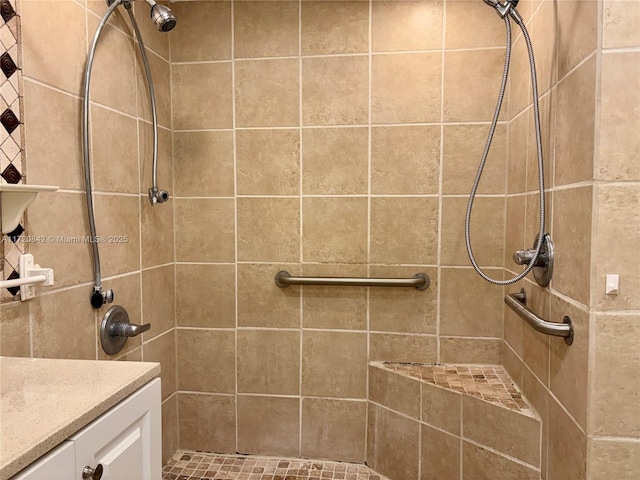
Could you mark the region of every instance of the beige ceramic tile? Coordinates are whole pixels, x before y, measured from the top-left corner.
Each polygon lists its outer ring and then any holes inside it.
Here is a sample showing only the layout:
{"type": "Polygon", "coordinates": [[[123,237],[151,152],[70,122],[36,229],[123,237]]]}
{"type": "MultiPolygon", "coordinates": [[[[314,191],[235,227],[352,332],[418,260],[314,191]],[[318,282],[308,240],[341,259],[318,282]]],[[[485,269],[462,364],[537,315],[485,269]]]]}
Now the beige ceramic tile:
{"type": "MultiPolygon", "coordinates": [[[[504,237],[503,233],[505,200],[498,197],[476,197],[471,214],[470,231],[471,244],[476,261],[479,265],[495,267],[503,265],[504,237]],[[486,228],[487,224],[491,228],[486,228]]],[[[446,265],[469,266],[470,262],[465,244],[464,228],[468,197],[444,197],[442,203],[441,264],[446,265]]],[[[498,272],[490,272],[498,279],[498,272]]]]}
{"type": "Polygon", "coordinates": [[[299,1],[242,1],[234,4],[234,54],[236,58],[247,58],[289,56],[297,55],[299,50],[299,1]]]}
{"type": "Polygon", "coordinates": [[[96,191],[103,191],[123,193],[137,193],[139,188],[139,173],[137,123],[135,119],[95,105],[91,108],[92,134],[92,176],[94,180],[94,187],[96,191]]]}
{"type": "Polygon", "coordinates": [[[236,453],[236,403],[234,395],[210,395],[178,393],[179,429],[179,448],[211,452],[217,452],[236,453]]]}
{"type": "Polygon", "coordinates": [[[30,333],[29,302],[14,301],[9,303],[0,305],[0,328],[1,332],[0,339],[0,355],[4,356],[19,357],[30,357],[30,333]]]}
{"type": "Polygon", "coordinates": [[[517,463],[510,459],[466,441],[463,441],[462,455],[463,459],[462,464],[464,480],[512,480],[516,478],[520,480],[538,480],[540,477],[540,472],[519,462],[517,463]]]}
{"type": "Polygon", "coordinates": [[[532,18],[530,25],[530,34],[535,42],[535,50],[536,68],[539,94],[543,94],[553,85],[557,82],[557,48],[558,42],[557,19],[557,4],[553,2],[543,1],[541,5],[532,18]]]}
{"type": "Polygon", "coordinates": [[[361,124],[366,123],[368,119],[368,86],[369,80],[368,56],[343,56],[339,57],[327,57],[305,58],[302,62],[302,125],[338,125],[361,124]]]}
{"type": "Polygon", "coordinates": [[[140,197],[118,196],[107,194],[97,194],[93,198],[97,233],[100,240],[98,244],[101,255],[100,260],[103,277],[132,271],[140,268],[140,197]]]}
{"type": "Polygon", "coordinates": [[[178,389],[183,390],[200,392],[235,393],[235,371],[236,367],[235,352],[235,335],[233,331],[227,330],[213,330],[177,329],[177,355],[178,389]]]}
{"type": "Polygon", "coordinates": [[[174,395],[167,400],[162,405],[162,460],[163,466],[171,458],[178,448],[178,414],[177,410],[178,396],[174,395]]]}
{"type": "Polygon", "coordinates": [[[540,439],[541,423],[539,419],[524,415],[467,395],[463,395],[463,420],[462,424],[463,436],[497,451],[520,460],[536,467],[540,466],[540,439]]]}
{"type": "Polygon", "coordinates": [[[592,186],[556,191],[553,197],[554,204],[553,233],[554,248],[556,253],[554,267],[553,287],[558,291],[586,305],[589,301],[590,277],[592,205],[592,186]]]}
{"type": "Polygon", "coordinates": [[[373,263],[426,264],[434,265],[437,261],[438,211],[439,203],[435,198],[406,197],[397,198],[375,198],[371,199],[370,228],[370,258],[373,263]]]}
{"type": "Polygon", "coordinates": [[[528,156],[529,148],[528,144],[529,134],[529,120],[531,116],[525,112],[509,122],[508,133],[507,178],[507,192],[510,194],[522,193],[526,191],[527,187],[527,176],[528,156]]]}
{"type": "Polygon", "coordinates": [[[620,437],[636,437],[640,435],[640,419],[637,408],[637,399],[640,392],[640,382],[637,373],[640,362],[640,331],[637,315],[598,314],[595,319],[595,335],[594,368],[591,381],[591,398],[590,429],[596,435],[604,435],[620,437]],[[624,331],[624,342],[619,336],[624,331]]]}
{"type": "Polygon", "coordinates": [[[597,47],[598,25],[598,2],[574,0],[568,0],[557,3],[558,55],[558,70],[559,78],[563,77],[582,60],[588,56],[597,47]]]}
{"type": "Polygon", "coordinates": [[[302,343],[302,395],[323,396],[338,398],[366,398],[367,354],[367,337],[365,333],[312,331],[304,331],[302,343]]]}
{"type": "MultiPolygon", "coordinates": [[[[165,32],[161,32],[157,30],[153,22],[141,20],[138,24],[145,46],[150,49],[163,58],[168,61],[170,60],[169,50],[170,46],[170,38],[172,37],[165,32]]],[[[137,18],[144,18],[150,15],[150,10],[148,4],[134,3],[133,6],[137,18]]],[[[173,4],[169,7],[175,12],[175,4],[173,4]]],[[[157,2],[167,6],[168,2],[157,2]]],[[[181,23],[184,17],[180,16],[181,23]]]]}
{"type": "Polygon", "coordinates": [[[183,2],[179,3],[172,3],[170,7],[174,12],[177,18],[176,30],[170,36],[172,62],[184,62],[226,60],[231,59],[231,14],[232,6],[231,2],[183,2]]]}
{"type": "Polygon", "coordinates": [[[440,126],[403,126],[401,127],[373,127],[371,133],[371,192],[378,194],[434,194],[439,192],[440,162],[440,126]]]}
{"type": "Polygon", "coordinates": [[[142,264],[143,268],[155,266],[173,262],[174,258],[174,223],[173,200],[162,204],[151,205],[147,196],[141,198],[141,218],[142,264]]]}
{"type": "Polygon", "coordinates": [[[299,98],[300,64],[299,59],[270,59],[260,60],[237,61],[235,65],[235,97],[236,127],[265,127],[272,126],[277,127],[298,126],[300,122],[299,113],[300,98],[299,98]]]}
{"type": "Polygon", "coordinates": [[[29,251],[40,265],[55,269],[55,288],[91,281],[94,277],[93,262],[90,243],[83,241],[84,237],[90,235],[86,211],[85,195],[77,193],[40,193],[36,202],[29,210],[29,235],[46,238],[46,243],[29,243],[29,251]]]}
{"type": "MultiPolygon", "coordinates": [[[[77,95],[80,93],[87,48],[86,36],[85,11],[76,1],[30,1],[21,3],[20,7],[22,47],[22,66],[25,77],[32,78],[77,95]],[[64,30],[59,28],[64,24],[64,30]]],[[[76,129],[78,124],[71,122],[76,129]]]]}
{"type": "MultiPolygon", "coordinates": [[[[172,95],[175,94],[175,90],[172,91],[171,65],[167,60],[152,52],[147,49],[146,52],[153,82],[154,92],[156,103],[158,124],[165,128],[171,128],[172,124],[172,113],[171,109],[172,95]]],[[[138,47],[136,53],[137,90],[138,110],[138,116],[150,122],[152,119],[152,113],[149,93],[143,61],[138,47]]]]}
{"type": "Polygon", "coordinates": [[[364,263],[367,259],[367,200],[363,198],[303,198],[302,215],[302,238],[303,260],[307,262],[354,263],[364,263]]]}
{"type": "MultiPolygon", "coordinates": [[[[367,326],[367,289],[362,287],[354,287],[314,286],[304,289],[303,298],[303,324],[305,328],[337,329],[354,330],[364,330],[367,326]]],[[[303,271],[305,276],[338,277],[367,277],[367,269],[365,265],[330,265],[304,264],[303,271]]]]}
{"type": "Polygon", "coordinates": [[[174,270],[173,265],[166,266],[142,271],[142,301],[143,323],[152,323],[152,328],[149,332],[144,334],[144,341],[146,341],[174,327],[175,327],[174,278],[174,270]]]}
{"type": "Polygon", "coordinates": [[[515,251],[518,250],[531,248],[530,242],[525,239],[525,230],[526,198],[523,196],[515,196],[506,198],[505,237],[505,243],[504,262],[506,268],[514,273],[519,270],[512,257],[515,251]]]}
{"type": "Polygon", "coordinates": [[[375,402],[383,406],[404,414],[416,420],[420,419],[420,380],[399,375],[389,370],[375,366],[369,365],[369,401],[375,402]],[[402,392],[401,396],[398,392],[402,392]]]}
{"type": "MultiPolygon", "coordinates": [[[[554,185],[563,185],[593,179],[594,133],[595,112],[596,62],[595,55],[567,77],[558,85],[557,96],[557,114],[556,123],[554,185]]],[[[590,4],[595,2],[585,2],[590,4]]]]}
{"type": "Polygon", "coordinates": [[[421,382],[421,421],[456,436],[461,436],[462,394],[436,386],[425,382],[421,382]]]}
{"type": "Polygon", "coordinates": [[[435,362],[437,358],[437,338],[434,336],[401,334],[373,333],[370,336],[370,344],[369,357],[370,361],[389,361],[412,362],[424,363],[435,362]]]}
{"type": "MultiPolygon", "coordinates": [[[[25,146],[26,158],[29,163],[29,182],[33,184],[55,185],[65,188],[77,189],[84,188],[84,180],[81,144],[82,141],[78,126],[80,122],[68,120],[80,118],[80,103],[77,99],[41,85],[24,80],[24,116],[26,139],[25,146]],[[50,127],[56,125],[55,129],[50,127]]],[[[137,161],[133,158],[134,166],[137,161]]]]}
{"type": "MultiPolygon", "coordinates": [[[[522,357],[524,361],[529,368],[545,385],[549,386],[550,344],[550,336],[537,332],[531,327],[525,323],[522,327],[522,335],[523,348],[522,357]]],[[[555,299],[551,295],[549,289],[543,289],[536,284],[532,281],[524,284],[527,292],[527,306],[542,318],[549,320],[561,321],[562,319],[556,319],[552,312],[550,306],[555,299]]],[[[564,340],[557,338],[556,341],[558,340],[564,344],[564,340]]]]}
{"type": "Polygon", "coordinates": [[[640,443],[632,441],[613,441],[606,439],[592,439],[589,451],[589,473],[593,479],[601,479],[614,478],[617,480],[634,480],[640,470],[640,443]]]}
{"type": "Polygon", "coordinates": [[[229,262],[235,260],[234,201],[230,199],[199,199],[195,200],[175,199],[176,261],[218,262],[229,262]]]}
{"type": "MultiPolygon", "coordinates": [[[[469,194],[476,176],[486,142],[489,129],[488,125],[466,125],[444,125],[443,130],[443,157],[442,190],[444,194],[469,194]]],[[[479,194],[491,194],[504,193],[506,180],[507,142],[507,130],[505,125],[499,124],[495,132],[491,147],[478,189],[479,194]]]]}
{"type": "Polygon", "coordinates": [[[373,265],[370,269],[371,276],[386,278],[411,278],[418,273],[425,273],[430,279],[430,286],[425,290],[418,290],[414,288],[407,288],[383,287],[370,289],[369,298],[369,328],[373,331],[435,334],[436,330],[437,316],[436,317],[438,287],[437,282],[437,272],[435,268],[380,266],[373,265]]]}
{"type": "Polygon", "coordinates": [[[92,290],[87,286],[57,292],[47,295],[40,295],[31,301],[30,312],[32,316],[32,356],[38,358],[63,358],[96,360],[96,345],[94,339],[96,338],[95,313],[89,302],[89,296],[92,290]]]}
{"type": "Polygon", "coordinates": [[[173,128],[177,130],[184,130],[226,128],[231,128],[233,124],[232,72],[231,63],[224,62],[220,63],[176,64],[172,66],[172,97],[173,128]]]}
{"type": "Polygon", "coordinates": [[[356,402],[317,398],[304,398],[302,404],[302,447],[301,456],[307,458],[329,458],[333,460],[360,463],[364,461],[365,448],[367,404],[363,402],[356,402]]]}
{"type": "Polygon", "coordinates": [[[276,130],[240,130],[236,132],[236,158],[237,184],[238,194],[249,195],[297,195],[300,190],[300,130],[288,129],[278,129],[276,130]]]}
{"type": "Polygon", "coordinates": [[[299,395],[300,387],[300,331],[264,330],[238,330],[237,335],[237,392],[244,393],[290,395],[299,395]]]}
{"type": "Polygon", "coordinates": [[[300,328],[300,287],[292,286],[281,289],[275,285],[275,276],[278,271],[284,270],[293,275],[300,275],[300,268],[294,264],[239,264],[237,268],[238,300],[238,326],[249,327],[300,328]]]}
{"type": "Polygon", "coordinates": [[[233,133],[225,131],[215,132],[174,132],[175,175],[174,194],[178,196],[233,196],[234,190],[233,133]]]}
{"type": "Polygon", "coordinates": [[[583,479],[586,475],[587,451],[587,437],[578,427],[552,397],[549,402],[549,434],[548,457],[548,467],[547,480],[561,480],[570,478],[583,479]]]}
{"type": "MultiPolygon", "coordinates": [[[[498,89],[500,85],[504,59],[504,52],[500,50],[489,49],[485,50],[463,51],[446,51],[444,62],[444,120],[454,122],[491,121],[495,110],[498,89]],[[473,71],[475,75],[468,75],[468,71],[473,71]]],[[[501,119],[505,119],[508,108],[507,96],[504,98],[501,119]]]]}
{"type": "Polygon", "coordinates": [[[261,198],[238,198],[237,203],[237,219],[238,227],[237,235],[238,261],[283,262],[292,262],[300,259],[300,236],[299,232],[300,224],[300,203],[298,198],[261,198]]]}
{"type": "Polygon", "coordinates": [[[419,448],[419,423],[385,409],[378,409],[376,426],[375,467],[376,471],[390,478],[406,479],[413,478],[418,478],[419,448]]]}
{"type": "Polygon", "coordinates": [[[421,427],[421,473],[420,480],[456,479],[460,478],[460,439],[424,425],[421,427]]]}
{"type": "MultiPolygon", "coordinates": [[[[512,50],[512,63],[510,67],[510,72],[511,80],[509,84],[509,89],[507,93],[508,103],[503,106],[504,111],[508,111],[511,119],[522,112],[532,103],[532,88],[530,66],[527,48],[523,37],[520,35],[514,42],[512,50]]],[[[491,97],[494,103],[496,102],[500,79],[496,78],[493,84],[494,91],[492,93],[491,97]]],[[[496,67],[496,71],[503,71],[503,68],[496,67]]]]}
{"type": "Polygon", "coordinates": [[[441,100],[440,96],[442,76],[442,53],[412,53],[410,54],[376,55],[372,57],[371,96],[372,122],[378,124],[397,123],[440,122],[441,100]]]}
{"type": "Polygon", "coordinates": [[[308,128],[303,130],[302,139],[303,152],[302,165],[302,188],[304,194],[317,195],[339,195],[366,194],[368,190],[368,128],[308,128]]]}
{"type": "Polygon", "coordinates": [[[238,435],[238,451],[251,454],[297,456],[301,453],[299,449],[300,429],[300,401],[296,398],[256,397],[243,395],[238,397],[237,411],[238,425],[237,429],[238,435]]]}
{"type": "Polygon", "coordinates": [[[502,330],[502,317],[499,313],[502,308],[504,293],[503,288],[490,284],[480,277],[473,269],[465,268],[442,268],[441,272],[440,315],[440,333],[446,335],[488,337],[500,337],[502,330]],[[461,289],[462,284],[466,287],[461,289]]]}
{"type": "MultiPolygon", "coordinates": [[[[138,128],[140,176],[140,193],[144,195],[148,195],[148,190],[152,187],[153,161],[153,132],[152,123],[139,119],[138,124],[138,128]]],[[[161,127],[158,130],[157,180],[159,189],[167,190],[172,197],[175,193],[172,188],[174,179],[173,170],[173,136],[171,131],[161,127]]]]}
{"type": "Polygon", "coordinates": [[[640,45],[640,33],[637,27],[637,23],[640,16],[640,4],[634,1],[624,0],[606,0],[604,3],[603,38],[603,48],[628,47],[636,47],[640,45]]]}
{"type": "Polygon", "coordinates": [[[635,310],[640,309],[640,266],[638,262],[630,261],[640,249],[640,193],[637,186],[630,184],[626,185],[611,186],[602,185],[598,187],[598,211],[596,241],[596,281],[592,288],[592,302],[601,310],[635,310]],[[606,273],[615,273],[620,275],[620,289],[618,295],[605,295],[606,273]]]}
{"type": "Polygon", "coordinates": [[[506,35],[504,23],[500,21],[495,10],[483,2],[478,2],[469,0],[445,1],[446,9],[445,49],[465,49],[487,47],[504,47],[506,35]]]}
{"type": "Polygon", "coordinates": [[[480,338],[446,337],[441,337],[440,342],[440,361],[444,363],[477,363],[500,364],[502,355],[502,339],[480,338]]]}
{"type": "MultiPolygon", "coordinates": [[[[599,156],[597,168],[595,174],[598,179],[618,181],[625,180],[640,180],[640,164],[636,161],[640,146],[640,140],[637,133],[640,128],[640,91],[637,86],[640,75],[640,53],[636,52],[604,54],[602,58],[602,76],[600,90],[600,113],[599,156]]],[[[636,9],[640,9],[640,4],[633,2],[636,9]]],[[[609,4],[632,2],[614,2],[610,1],[609,4]]]]}
{"type": "MultiPolygon", "coordinates": [[[[541,142],[542,148],[544,180],[545,188],[549,188],[553,186],[554,174],[555,152],[553,147],[555,139],[555,122],[557,95],[557,91],[554,89],[539,100],[539,114],[541,129],[541,142]]],[[[529,121],[528,138],[527,179],[527,191],[539,191],[538,149],[537,148],[536,133],[534,119],[534,111],[532,107],[527,111],[530,117],[529,121]]]]}
{"type": "Polygon", "coordinates": [[[374,52],[432,50],[442,48],[442,42],[443,2],[402,1],[377,1],[372,3],[372,48],[374,52]]]}
{"type": "Polygon", "coordinates": [[[176,264],[176,321],[178,326],[185,326],[209,328],[235,328],[235,265],[176,264]]]}
{"type": "Polygon", "coordinates": [[[371,468],[375,468],[375,455],[376,433],[377,413],[381,408],[372,403],[368,403],[367,414],[367,424],[366,447],[365,463],[371,468]]]}
{"type": "MultiPolygon", "coordinates": [[[[161,376],[162,398],[164,400],[175,393],[177,385],[176,378],[176,331],[173,329],[162,335],[151,340],[143,345],[143,351],[144,361],[149,362],[157,362],[161,364],[161,376]]],[[[129,342],[133,339],[128,339],[129,342]]]]}
{"type": "Polygon", "coordinates": [[[302,50],[302,55],[319,55],[357,53],[364,53],[368,51],[369,9],[367,2],[353,1],[335,2],[313,1],[301,2],[302,8],[301,16],[302,50]]]}

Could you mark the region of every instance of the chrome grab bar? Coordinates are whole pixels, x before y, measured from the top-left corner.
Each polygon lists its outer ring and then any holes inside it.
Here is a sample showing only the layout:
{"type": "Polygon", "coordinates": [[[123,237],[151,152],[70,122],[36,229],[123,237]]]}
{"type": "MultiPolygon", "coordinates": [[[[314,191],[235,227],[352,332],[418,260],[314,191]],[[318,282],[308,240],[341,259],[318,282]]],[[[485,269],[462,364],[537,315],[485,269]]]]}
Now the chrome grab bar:
{"type": "Polygon", "coordinates": [[[285,288],[291,285],[317,285],[340,286],[369,286],[392,287],[413,287],[419,290],[426,290],[430,284],[430,280],[429,276],[423,273],[417,273],[411,278],[367,278],[335,277],[296,277],[292,276],[286,271],[279,271],[275,276],[275,283],[280,288],[285,288]]]}
{"type": "Polygon", "coordinates": [[[565,342],[570,346],[573,342],[573,329],[570,317],[565,316],[562,323],[550,322],[543,319],[537,315],[530,309],[526,305],[526,292],[524,288],[518,293],[507,294],[504,299],[506,305],[510,308],[519,316],[523,319],[533,328],[537,331],[548,335],[564,337],[565,342]]]}

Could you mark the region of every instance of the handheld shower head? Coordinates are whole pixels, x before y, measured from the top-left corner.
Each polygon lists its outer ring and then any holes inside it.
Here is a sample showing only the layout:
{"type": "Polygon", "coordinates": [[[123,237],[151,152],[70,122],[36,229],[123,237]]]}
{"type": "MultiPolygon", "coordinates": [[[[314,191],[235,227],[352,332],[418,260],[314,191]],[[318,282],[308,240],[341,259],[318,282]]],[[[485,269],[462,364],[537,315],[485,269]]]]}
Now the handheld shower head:
{"type": "Polygon", "coordinates": [[[157,30],[163,32],[167,32],[171,30],[176,26],[177,20],[171,9],[164,5],[158,4],[153,0],[147,0],[147,2],[151,7],[150,16],[157,30]]]}

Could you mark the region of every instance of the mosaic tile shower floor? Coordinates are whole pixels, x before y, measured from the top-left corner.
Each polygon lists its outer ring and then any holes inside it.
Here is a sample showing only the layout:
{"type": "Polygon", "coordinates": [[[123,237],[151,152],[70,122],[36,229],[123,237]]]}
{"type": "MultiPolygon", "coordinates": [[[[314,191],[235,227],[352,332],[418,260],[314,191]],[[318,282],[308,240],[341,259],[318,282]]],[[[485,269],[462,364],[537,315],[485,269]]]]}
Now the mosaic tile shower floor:
{"type": "Polygon", "coordinates": [[[223,455],[210,453],[179,450],[167,463],[163,468],[163,480],[300,480],[304,479],[333,480],[388,480],[375,472],[363,465],[326,461],[299,459],[285,459],[270,457],[235,455],[223,455]]]}

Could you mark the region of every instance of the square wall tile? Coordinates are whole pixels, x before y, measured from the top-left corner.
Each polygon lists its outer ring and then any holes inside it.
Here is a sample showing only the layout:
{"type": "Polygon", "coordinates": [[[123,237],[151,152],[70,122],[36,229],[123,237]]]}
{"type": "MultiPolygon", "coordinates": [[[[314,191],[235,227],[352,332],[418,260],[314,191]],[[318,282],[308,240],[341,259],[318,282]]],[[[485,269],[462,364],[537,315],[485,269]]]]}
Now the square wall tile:
{"type": "Polygon", "coordinates": [[[178,449],[178,430],[177,395],[175,395],[162,404],[162,464],[165,465],[178,449]]]}
{"type": "Polygon", "coordinates": [[[604,5],[603,38],[603,48],[630,47],[640,46],[640,32],[637,28],[637,22],[640,17],[640,4],[632,0],[605,0],[604,5]]]}
{"type": "Polygon", "coordinates": [[[443,2],[399,1],[377,1],[372,3],[372,46],[373,52],[407,51],[426,50],[436,50],[442,47],[443,2]]]}
{"type": "MultiPolygon", "coordinates": [[[[151,205],[146,196],[141,198],[141,246],[142,264],[143,268],[151,267],[169,263],[174,261],[174,221],[173,202],[171,201],[162,205],[151,205]]],[[[163,184],[159,184],[161,189],[163,184]]]]}
{"type": "Polygon", "coordinates": [[[377,194],[435,194],[439,193],[440,167],[440,126],[401,126],[399,127],[373,127],[371,131],[371,192],[377,194]]]}
{"type": "Polygon", "coordinates": [[[503,22],[496,21],[496,11],[488,7],[484,2],[480,3],[472,0],[456,0],[444,2],[446,10],[445,49],[467,49],[487,47],[505,47],[505,28],[503,22]]]}
{"type": "Polygon", "coordinates": [[[178,389],[196,392],[234,393],[236,380],[235,337],[234,331],[228,330],[177,329],[177,353],[178,389]]]}
{"type": "Polygon", "coordinates": [[[366,194],[368,190],[368,128],[304,128],[302,136],[303,153],[302,166],[303,172],[302,183],[303,193],[314,195],[341,195],[366,194]]]}
{"type": "Polygon", "coordinates": [[[439,430],[423,425],[421,429],[422,440],[421,441],[421,480],[456,479],[460,477],[460,438],[449,435],[439,430]]]}
{"type": "Polygon", "coordinates": [[[303,331],[302,358],[302,394],[306,396],[323,396],[337,398],[366,398],[367,356],[367,335],[363,333],[312,331],[303,331]]]}
{"type": "Polygon", "coordinates": [[[462,435],[462,399],[463,395],[457,392],[442,388],[427,382],[421,382],[421,418],[422,422],[447,432],[458,437],[462,435]]]}
{"type": "Polygon", "coordinates": [[[406,415],[416,420],[420,419],[421,381],[414,378],[398,374],[385,368],[373,365],[369,365],[369,385],[368,400],[384,406],[390,409],[406,415]],[[403,395],[398,395],[400,391],[403,395]]]}
{"type": "Polygon", "coordinates": [[[300,432],[300,402],[298,398],[292,398],[240,395],[237,400],[238,436],[238,453],[270,455],[300,456],[299,446],[300,432]]]}
{"type": "MultiPolygon", "coordinates": [[[[172,98],[175,91],[172,92],[172,69],[171,65],[167,59],[163,58],[147,49],[146,52],[154,85],[154,90],[156,99],[157,115],[159,126],[166,128],[171,128],[172,124],[172,98]]],[[[136,67],[137,83],[138,116],[149,122],[152,122],[152,113],[146,78],[146,74],[144,70],[144,65],[139,48],[135,50],[137,58],[135,63],[136,67]]]]}
{"type": "Polygon", "coordinates": [[[178,20],[178,30],[170,35],[171,51],[171,62],[187,62],[225,60],[231,59],[231,18],[232,2],[172,2],[171,7],[178,20]]]}
{"type": "Polygon", "coordinates": [[[589,474],[594,478],[602,479],[613,478],[617,480],[633,480],[640,468],[640,444],[635,441],[614,441],[607,439],[592,439],[588,453],[589,459],[589,474]]]}
{"type": "Polygon", "coordinates": [[[425,264],[435,264],[437,259],[438,215],[439,201],[435,198],[410,197],[394,198],[372,198],[371,203],[371,228],[370,235],[371,261],[376,263],[425,264]]]}
{"type": "Polygon", "coordinates": [[[236,315],[235,286],[236,269],[234,265],[198,264],[177,264],[175,268],[176,274],[176,322],[178,326],[187,327],[218,328],[234,328],[236,315]]]}
{"type": "Polygon", "coordinates": [[[374,463],[376,471],[390,478],[405,479],[418,479],[419,449],[419,423],[386,409],[377,409],[375,457],[374,463]]]}
{"type": "Polygon", "coordinates": [[[598,34],[598,2],[573,0],[558,2],[557,6],[558,58],[559,79],[564,76],[592,52],[596,49],[598,34]]]}
{"type": "Polygon", "coordinates": [[[366,422],[367,406],[365,402],[344,401],[331,399],[313,398],[304,398],[302,404],[302,447],[301,456],[308,458],[329,458],[335,461],[342,461],[360,463],[364,462],[365,439],[366,435],[365,428],[366,422]]]}
{"type": "Polygon", "coordinates": [[[414,53],[405,54],[374,55],[372,59],[372,81],[371,94],[372,122],[377,124],[396,123],[440,122],[441,105],[442,53],[414,53]]]}
{"type": "Polygon", "coordinates": [[[335,54],[364,53],[368,51],[369,7],[368,2],[354,1],[327,2],[323,1],[305,1],[301,3],[302,9],[301,17],[302,21],[301,29],[302,33],[302,55],[324,55],[335,54]]]}
{"type": "Polygon", "coordinates": [[[262,129],[260,130],[237,130],[236,135],[237,154],[236,161],[238,194],[249,195],[297,195],[300,190],[300,130],[288,129],[262,129]]]}
{"type": "Polygon", "coordinates": [[[300,394],[300,348],[301,336],[299,331],[268,330],[243,330],[237,331],[237,391],[243,393],[295,395],[300,394]]]}
{"type": "Polygon", "coordinates": [[[431,363],[437,361],[437,337],[434,335],[422,335],[379,333],[371,333],[369,341],[369,361],[411,362],[424,363],[431,363]]]}
{"type": "Polygon", "coordinates": [[[266,60],[257,60],[237,61],[235,67],[235,85],[236,127],[276,127],[299,126],[300,122],[299,113],[299,101],[300,63],[298,59],[270,59],[266,60]]]}
{"type": "MultiPolygon", "coordinates": [[[[176,379],[176,332],[174,328],[165,333],[155,338],[143,345],[143,357],[145,362],[157,362],[161,364],[161,388],[163,401],[175,393],[177,384],[176,379]]],[[[129,339],[128,344],[129,342],[133,339],[129,339]]]]}
{"type": "Polygon", "coordinates": [[[514,479],[525,480],[538,480],[540,477],[540,472],[519,462],[517,462],[496,453],[492,450],[487,449],[463,440],[463,447],[462,451],[463,461],[462,466],[465,479],[484,480],[510,480],[514,479]]]}
{"type": "Polygon", "coordinates": [[[294,56],[298,54],[299,48],[299,2],[295,1],[241,1],[233,3],[234,15],[234,54],[236,58],[249,58],[287,56],[294,56]]]}
{"type": "Polygon", "coordinates": [[[502,356],[502,338],[475,338],[453,337],[440,337],[440,361],[443,363],[473,363],[500,364],[502,356]]]}
{"type": "MultiPolygon", "coordinates": [[[[148,197],[148,191],[153,182],[153,128],[151,123],[138,118],[138,146],[140,170],[140,193],[148,197]]],[[[173,132],[167,129],[160,127],[158,131],[157,177],[159,188],[168,188],[171,195],[175,194],[171,187],[174,181],[173,166],[173,132]]]]}
{"type": "Polygon", "coordinates": [[[178,404],[179,448],[210,452],[236,453],[236,398],[232,395],[213,395],[186,393],[178,393],[178,404]]]}
{"type": "Polygon", "coordinates": [[[178,130],[191,130],[232,128],[233,124],[232,70],[230,61],[220,63],[173,64],[171,69],[172,75],[172,89],[171,96],[173,104],[173,129],[178,130]]]}
{"type": "Polygon", "coordinates": [[[366,198],[332,198],[308,197],[303,199],[302,226],[302,239],[303,261],[308,262],[337,263],[364,263],[367,259],[367,221],[368,215],[366,198]]]}
{"type": "Polygon", "coordinates": [[[3,356],[20,357],[30,357],[30,336],[29,313],[29,303],[16,301],[5,304],[0,304],[0,327],[2,334],[0,337],[0,354],[3,356]]]}
{"type": "Polygon", "coordinates": [[[289,262],[299,261],[300,253],[300,203],[298,198],[270,198],[260,197],[258,198],[237,198],[237,205],[238,230],[237,237],[238,261],[289,262]]]}
{"type": "Polygon", "coordinates": [[[340,125],[363,124],[368,122],[368,114],[369,60],[367,56],[342,56],[340,57],[326,57],[306,58],[302,59],[302,123],[309,126],[324,125],[340,125]]]}
{"type": "Polygon", "coordinates": [[[179,197],[198,196],[204,197],[211,196],[221,197],[234,196],[234,155],[233,132],[229,131],[201,131],[199,132],[174,132],[174,164],[175,172],[174,195],[179,197]]]}
{"type": "Polygon", "coordinates": [[[559,404],[551,397],[549,401],[549,423],[548,467],[547,480],[562,480],[570,478],[582,479],[586,477],[587,451],[587,437],[578,427],[559,404]]]}
{"type": "Polygon", "coordinates": [[[175,327],[174,276],[174,271],[173,264],[161,267],[142,271],[142,301],[143,323],[152,323],[152,329],[143,334],[143,340],[146,341],[170,329],[175,327]]]}

